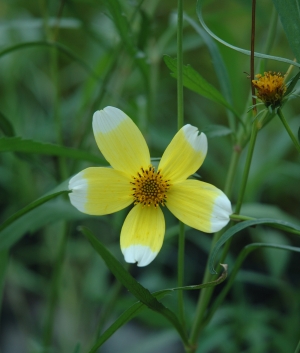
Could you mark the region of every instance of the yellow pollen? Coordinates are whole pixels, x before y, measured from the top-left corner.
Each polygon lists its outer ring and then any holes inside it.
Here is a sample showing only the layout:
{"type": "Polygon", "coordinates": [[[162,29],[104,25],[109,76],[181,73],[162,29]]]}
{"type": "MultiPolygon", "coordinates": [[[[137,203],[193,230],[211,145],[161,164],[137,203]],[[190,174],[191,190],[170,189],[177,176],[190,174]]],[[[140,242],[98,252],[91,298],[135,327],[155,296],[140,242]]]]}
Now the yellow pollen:
{"type": "Polygon", "coordinates": [[[264,72],[264,77],[260,74],[256,75],[257,80],[252,80],[252,85],[256,88],[257,92],[257,97],[263,101],[267,106],[272,105],[279,105],[287,88],[284,82],[284,77],[281,73],[277,73],[269,71],[270,72],[264,72]]]}
{"type": "Polygon", "coordinates": [[[132,190],[133,192],[132,196],[134,197],[134,204],[140,203],[144,205],[158,207],[160,203],[163,207],[165,205],[167,197],[167,191],[170,186],[169,180],[165,180],[162,175],[160,170],[157,172],[155,172],[155,168],[151,165],[145,171],[142,167],[140,172],[137,173],[137,176],[131,178],[135,181],[130,182],[133,186],[132,190]]]}

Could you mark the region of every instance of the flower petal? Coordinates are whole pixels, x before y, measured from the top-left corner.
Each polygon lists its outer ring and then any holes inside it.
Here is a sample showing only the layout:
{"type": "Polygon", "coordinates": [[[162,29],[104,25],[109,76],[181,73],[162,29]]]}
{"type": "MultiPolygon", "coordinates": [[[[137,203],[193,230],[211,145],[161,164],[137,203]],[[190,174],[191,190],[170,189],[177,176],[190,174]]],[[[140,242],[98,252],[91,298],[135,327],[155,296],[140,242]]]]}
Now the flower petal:
{"type": "Polygon", "coordinates": [[[207,139],[205,133],[198,134],[198,129],[188,124],[181,128],[174,137],[162,156],[158,169],[160,169],[165,179],[169,179],[172,184],[185,180],[189,176],[196,172],[202,164],[206,156],[207,150],[207,139]]]}
{"type": "Polygon", "coordinates": [[[92,215],[103,215],[116,212],[130,205],[133,201],[130,181],[127,175],[111,168],[94,167],[92,168],[87,168],[70,179],[69,184],[69,189],[73,190],[69,195],[71,203],[80,211],[92,215]]]}
{"type": "Polygon", "coordinates": [[[165,222],[163,212],[159,207],[155,208],[154,206],[142,206],[141,204],[137,204],[129,213],[126,218],[121,231],[121,249],[126,262],[131,263],[137,262],[139,267],[147,266],[156,257],[162,246],[165,230],[165,222]]]}
{"type": "Polygon", "coordinates": [[[185,181],[171,186],[169,190],[166,205],[173,214],[182,222],[196,229],[209,233],[218,231],[224,227],[230,220],[229,216],[232,214],[231,204],[228,198],[221,190],[210,184],[195,180],[185,180],[185,181]]]}
{"type": "Polygon", "coordinates": [[[144,138],[137,126],[134,123],[125,113],[118,109],[113,107],[107,107],[102,110],[95,112],[93,118],[93,128],[95,139],[100,150],[106,159],[111,165],[114,168],[132,176],[137,174],[141,167],[146,168],[150,165],[150,156],[148,147],[144,138]]]}

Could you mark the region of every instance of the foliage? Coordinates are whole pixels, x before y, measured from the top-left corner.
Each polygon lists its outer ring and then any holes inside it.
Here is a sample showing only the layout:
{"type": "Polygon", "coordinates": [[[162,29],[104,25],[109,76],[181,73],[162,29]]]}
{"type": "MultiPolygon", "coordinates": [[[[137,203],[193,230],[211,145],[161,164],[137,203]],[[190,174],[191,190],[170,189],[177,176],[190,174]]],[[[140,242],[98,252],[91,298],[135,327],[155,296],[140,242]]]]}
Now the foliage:
{"type": "Polygon", "coordinates": [[[300,286],[299,268],[300,202],[299,181],[300,171],[299,84],[300,12],[296,1],[270,0],[256,3],[255,73],[267,71],[287,73],[286,82],[290,82],[281,106],[272,111],[251,98],[251,81],[244,72],[250,72],[250,49],[251,6],[255,2],[187,1],[183,4],[183,66],[180,61],[176,36],[180,26],[175,2],[108,0],[104,2],[79,0],[26,2],[3,0],[0,5],[0,87],[1,97],[0,120],[0,289],[1,310],[0,352],[48,352],[146,352],[233,353],[300,352],[299,334],[300,286]],[[201,180],[214,184],[228,195],[235,211],[227,228],[213,236],[185,227],[184,261],[177,262],[178,251],[183,253],[182,244],[178,245],[179,226],[176,219],[165,208],[166,233],[163,247],[157,258],[146,268],[125,265],[119,246],[120,231],[129,208],[115,214],[97,217],[78,212],[69,202],[68,182],[71,176],[89,166],[107,166],[94,141],[91,124],[94,111],[110,105],[124,110],[139,127],[149,144],[152,156],[160,157],[177,129],[177,88],[184,85],[184,123],[194,125],[207,134],[209,147],[207,157],[201,169],[201,180]],[[184,283],[176,279],[181,270],[184,275],[184,283]],[[229,265],[225,269],[220,271],[219,262],[229,265]]]}

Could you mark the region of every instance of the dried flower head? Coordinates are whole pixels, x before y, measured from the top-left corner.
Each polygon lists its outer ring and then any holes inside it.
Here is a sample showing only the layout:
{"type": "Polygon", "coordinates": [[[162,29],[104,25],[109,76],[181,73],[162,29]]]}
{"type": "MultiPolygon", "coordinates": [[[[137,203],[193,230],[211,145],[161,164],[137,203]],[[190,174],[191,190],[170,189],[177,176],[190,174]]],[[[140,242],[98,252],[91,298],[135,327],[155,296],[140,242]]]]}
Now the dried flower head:
{"type": "Polygon", "coordinates": [[[280,73],[273,72],[269,71],[270,72],[264,72],[264,75],[258,74],[256,76],[257,79],[252,81],[253,86],[257,89],[257,96],[267,107],[271,105],[272,106],[280,106],[283,97],[287,89],[287,88],[284,82],[284,76],[280,73]]]}

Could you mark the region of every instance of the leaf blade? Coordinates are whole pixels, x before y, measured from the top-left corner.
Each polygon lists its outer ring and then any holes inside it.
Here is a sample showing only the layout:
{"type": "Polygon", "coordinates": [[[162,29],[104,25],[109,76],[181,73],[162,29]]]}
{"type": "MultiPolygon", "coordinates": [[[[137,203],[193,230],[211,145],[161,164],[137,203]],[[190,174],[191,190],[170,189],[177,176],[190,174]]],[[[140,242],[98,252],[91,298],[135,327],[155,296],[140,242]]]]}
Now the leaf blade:
{"type": "Polygon", "coordinates": [[[225,232],[217,242],[210,256],[208,264],[209,269],[212,274],[217,274],[217,273],[214,268],[214,261],[217,254],[222,245],[228,240],[235,234],[240,231],[248,227],[249,227],[257,225],[264,225],[262,224],[270,225],[283,226],[291,228],[300,231],[300,226],[295,225],[289,222],[267,218],[261,218],[263,219],[258,219],[246,221],[237,224],[232,227],[225,232]]]}
{"type": "Polygon", "coordinates": [[[0,139],[0,152],[15,152],[28,153],[41,154],[53,156],[53,155],[58,156],[66,157],[74,159],[83,160],[96,163],[107,165],[107,163],[105,159],[99,156],[99,157],[88,152],[67,147],[57,145],[49,143],[44,143],[39,141],[22,139],[21,137],[4,137],[0,139]]]}
{"type": "MultiPolygon", "coordinates": [[[[183,66],[183,85],[193,91],[213,101],[222,105],[226,108],[231,110],[236,116],[237,114],[232,106],[225,100],[220,92],[213,86],[208,82],[195,70],[189,65],[185,65],[187,66],[183,66]]],[[[177,79],[177,59],[172,59],[169,55],[164,55],[164,61],[167,66],[171,71],[171,76],[177,79]]]]}
{"type": "Polygon", "coordinates": [[[186,333],[178,319],[176,315],[172,311],[168,309],[160,302],[145,288],[132,277],[124,268],[119,261],[114,258],[111,254],[92,233],[92,232],[85,227],[80,227],[80,229],[100,256],[101,256],[107,266],[113,274],[135,297],[152,310],[159,313],[165,317],[175,328],[183,340],[184,344],[188,345],[188,339],[186,333]]]}
{"type": "Polygon", "coordinates": [[[291,48],[299,64],[300,61],[300,6],[299,1],[291,0],[284,0],[286,1],[278,0],[272,0],[275,7],[277,11],[288,41],[291,48]]]}

